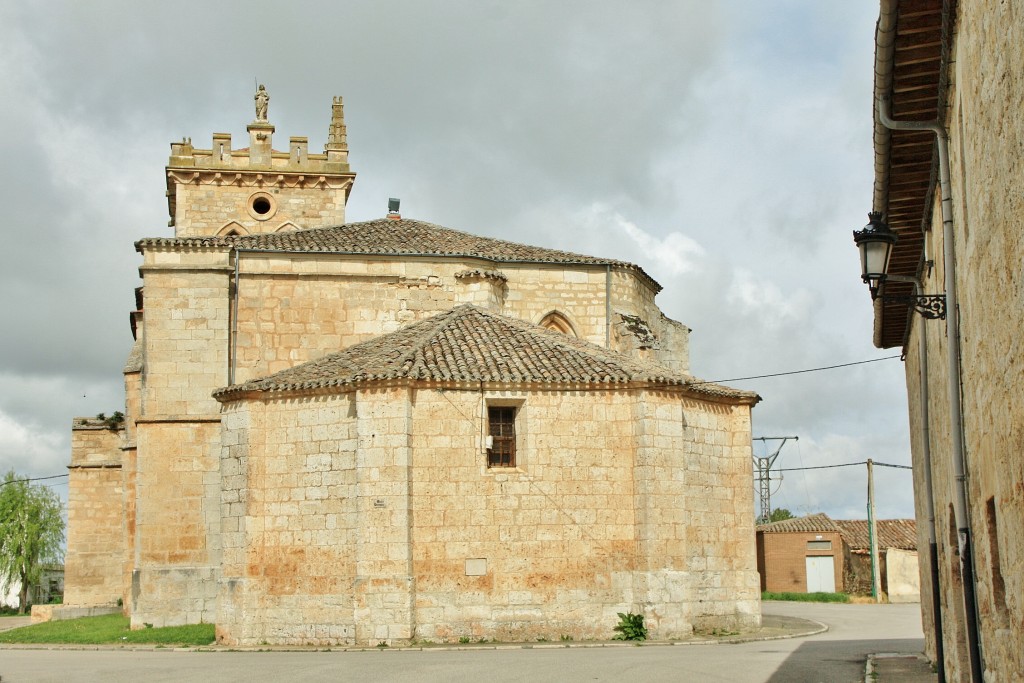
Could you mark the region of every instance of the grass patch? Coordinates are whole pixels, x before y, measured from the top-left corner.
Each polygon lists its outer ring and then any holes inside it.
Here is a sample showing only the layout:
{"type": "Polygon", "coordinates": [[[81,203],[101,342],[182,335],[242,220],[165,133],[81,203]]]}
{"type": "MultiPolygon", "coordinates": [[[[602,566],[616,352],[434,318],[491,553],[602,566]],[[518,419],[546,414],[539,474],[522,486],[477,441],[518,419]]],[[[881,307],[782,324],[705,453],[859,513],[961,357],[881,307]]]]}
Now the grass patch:
{"type": "Polygon", "coordinates": [[[850,598],[848,594],[842,593],[828,593],[824,592],[804,593],[778,592],[762,592],[762,600],[786,601],[809,602],[844,603],[850,602],[850,598]]]}
{"type": "Polygon", "coordinates": [[[66,620],[45,622],[0,633],[0,643],[101,644],[153,644],[169,646],[199,646],[211,644],[215,638],[215,627],[211,624],[199,624],[137,630],[129,630],[129,618],[116,614],[66,620]]]}

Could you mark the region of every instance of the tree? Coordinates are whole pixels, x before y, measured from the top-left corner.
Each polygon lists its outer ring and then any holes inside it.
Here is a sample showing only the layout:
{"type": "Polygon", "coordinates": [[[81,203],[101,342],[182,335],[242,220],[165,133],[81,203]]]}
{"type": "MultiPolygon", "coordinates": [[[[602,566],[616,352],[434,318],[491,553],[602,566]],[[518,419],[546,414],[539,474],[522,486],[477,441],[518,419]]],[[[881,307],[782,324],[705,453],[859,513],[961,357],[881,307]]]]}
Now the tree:
{"type": "Polygon", "coordinates": [[[58,496],[48,487],[32,485],[22,477],[17,477],[13,471],[8,471],[0,485],[0,582],[5,592],[13,583],[20,582],[19,603],[19,614],[25,614],[28,604],[30,587],[39,581],[42,571],[47,564],[62,562],[62,546],[64,539],[64,523],[62,515],[62,504],[58,496]]]}
{"type": "Polygon", "coordinates": [[[777,508],[771,512],[768,522],[775,522],[794,518],[794,516],[787,508],[777,508]]]}

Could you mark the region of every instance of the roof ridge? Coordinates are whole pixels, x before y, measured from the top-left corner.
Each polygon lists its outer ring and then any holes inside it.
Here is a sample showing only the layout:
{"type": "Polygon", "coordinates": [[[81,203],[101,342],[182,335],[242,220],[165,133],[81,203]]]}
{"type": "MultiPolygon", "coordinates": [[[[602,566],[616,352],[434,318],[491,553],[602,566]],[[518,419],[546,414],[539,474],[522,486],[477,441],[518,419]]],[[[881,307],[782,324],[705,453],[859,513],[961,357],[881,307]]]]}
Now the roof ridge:
{"type": "Polygon", "coordinates": [[[217,247],[256,251],[274,251],[304,253],[340,253],[414,257],[425,256],[478,259],[494,263],[571,264],[598,266],[612,266],[632,271],[657,292],[662,290],[661,285],[637,264],[612,258],[593,256],[551,247],[532,245],[501,238],[476,234],[410,218],[398,219],[379,218],[370,220],[313,227],[279,233],[258,233],[236,236],[211,236],[144,238],[135,242],[136,250],[141,252],[150,247],[217,247]]]}
{"type": "MultiPolygon", "coordinates": [[[[825,527],[832,531],[841,533],[841,530],[836,522],[823,512],[817,512],[797,517],[793,517],[763,524],[757,525],[757,530],[763,531],[790,530],[791,527],[809,526],[810,523],[820,522],[825,527]]],[[[794,531],[800,531],[797,529],[791,529],[794,531]]]]}
{"type": "MultiPolygon", "coordinates": [[[[428,326],[424,324],[424,331],[419,336],[419,343],[409,349],[406,353],[399,357],[399,360],[406,359],[414,361],[407,371],[410,376],[414,376],[418,368],[425,369],[425,363],[422,358],[416,359],[417,354],[421,354],[424,343],[431,338],[435,336],[446,326],[451,323],[453,318],[457,318],[463,316],[466,308],[476,308],[469,303],[461,304],[422,321],[423,323],[436,321],[436,324],[428,326]]],[[[404,365],[403,361],[398,365],[404,365]]]]}
{"type": "Polygon", "coordinates": [[[527,321],[482,308],[470,303],[463,303],[396,330],[278,372],[219,389],[213,393],[218,400],[249,391],[285,391],[355,385],[364,381],[411,380],[560,384],[617,385],[640,382],[651,389],[676,387],[705,396],[742,401],[760,400],[754,393],[717,386],[693,385],[690,376],[569,335],[546,329],[527,321]]]}

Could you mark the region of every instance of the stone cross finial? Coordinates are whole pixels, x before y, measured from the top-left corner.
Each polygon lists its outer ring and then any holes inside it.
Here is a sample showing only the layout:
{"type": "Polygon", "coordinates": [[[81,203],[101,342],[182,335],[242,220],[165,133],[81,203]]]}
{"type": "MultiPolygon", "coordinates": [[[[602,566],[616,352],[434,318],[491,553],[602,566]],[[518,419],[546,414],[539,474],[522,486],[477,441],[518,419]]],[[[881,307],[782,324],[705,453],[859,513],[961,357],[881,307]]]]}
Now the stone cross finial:
{"type": "Polygon", "coordinates": [[[266,90],[264,85],[260,84],[254,97],[256,113],[256,121],[265,122],[268,120],[268,113],[269,95],[266,90]]]}

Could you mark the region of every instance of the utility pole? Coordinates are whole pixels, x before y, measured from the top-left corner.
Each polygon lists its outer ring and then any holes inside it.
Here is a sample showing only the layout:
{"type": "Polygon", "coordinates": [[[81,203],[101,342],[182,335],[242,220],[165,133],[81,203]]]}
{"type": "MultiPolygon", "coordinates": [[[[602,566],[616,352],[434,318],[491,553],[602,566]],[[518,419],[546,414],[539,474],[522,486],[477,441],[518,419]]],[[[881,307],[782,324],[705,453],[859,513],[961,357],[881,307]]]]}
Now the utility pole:
{"type": "Polygon", "coordinates": [[[752,456],[755,469],[755,478],[758,483],[760,515],[755,522],[759,524],[769,523],[771,514],[771,505],[770,470],[785,443],[790,439],[798,440],[799,436],[785,436],[781,437],[754,437],[753,440],[760,440],[764,442],[781,440],[779,447],[770,455],[764,457],[752,456]]]}
{"type": "Polygon", "coordinates": [[[874,493],[873,470],[873,460],[869,458],[866,462],[867,468],[868,521],[869,549],[871,556],[872,588],[872,595],[876,603],[881,602],[880,577],[878,569],[878,543],[874,493]]]}

